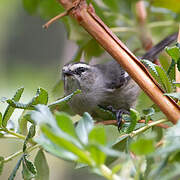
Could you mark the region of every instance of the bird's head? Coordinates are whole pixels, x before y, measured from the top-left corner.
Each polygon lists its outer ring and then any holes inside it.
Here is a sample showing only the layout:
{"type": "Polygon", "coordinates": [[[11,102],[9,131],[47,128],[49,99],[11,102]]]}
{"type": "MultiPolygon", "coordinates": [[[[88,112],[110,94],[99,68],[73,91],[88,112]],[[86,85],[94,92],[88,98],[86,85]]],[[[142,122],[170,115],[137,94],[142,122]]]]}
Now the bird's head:
{"type": "Polygon", "coordinates": [[[87,89],[92,85],[94,77],[93,71],[94,67],[88,64],[80,62],[77,63],[71,63],[64,65],[63,69],[62,70],[62,75],[64,83],[64,88],[66,93],[71,93],[77,89],[82,89],[80,90],[87,89]]]}

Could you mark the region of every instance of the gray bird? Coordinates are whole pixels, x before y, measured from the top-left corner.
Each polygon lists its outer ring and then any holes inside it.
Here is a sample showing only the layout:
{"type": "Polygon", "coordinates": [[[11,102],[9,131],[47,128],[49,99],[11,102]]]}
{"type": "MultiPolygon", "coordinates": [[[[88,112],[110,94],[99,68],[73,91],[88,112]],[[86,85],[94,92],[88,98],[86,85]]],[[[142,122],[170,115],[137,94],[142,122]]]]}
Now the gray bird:
{"type": "MultiPolygon", "coordinates": [[[[137,98],[139,94],[140,90],[139,86],[135,83],[133,79],[123,69],[115,60],[113,60],[103,64],[90,65],[85,63],[80,62],[76,63],[69,63],[65,65],[62,70],[62,74],[64,83],[64,89],[65,95],[68,95],[75,91],[75,90],[80,89],[81,93],[73,97],[69,103],[70,106],[75,113],[81,115],[85,112],[89,112],[95,119],[101,119],[99,111],[100,106],[106,109],[110,110],[116,114],[116,118],[118,122],[118,128],[120,127],[122,114],[128,112],[130,108],[135,107],[137,98]]],[[[153,51],[151,50],[142,57],[148,56],[149,59],[153,59],[164,47],[174,41],[178,34],[174,34],[163,40],[164,43],[161,42],[154,47],[153,46],[153,51]]]]}

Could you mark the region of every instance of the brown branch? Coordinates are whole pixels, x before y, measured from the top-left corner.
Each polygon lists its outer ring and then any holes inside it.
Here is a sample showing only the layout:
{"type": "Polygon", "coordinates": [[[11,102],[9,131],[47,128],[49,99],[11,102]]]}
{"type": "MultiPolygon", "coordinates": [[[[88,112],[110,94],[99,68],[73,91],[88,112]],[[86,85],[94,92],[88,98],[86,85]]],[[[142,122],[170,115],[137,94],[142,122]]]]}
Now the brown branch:
{"type": "Polygon", "coordinates": [[[74,0],[72,3],[72,0],[58,0],[63,6],[67,10],[72,7],[73,7],[76,2],[77,6],[72,9],[69,13],[87,32],[95,38],[98,42],[113,58],[117,60],[120,65],[124,68],[137,83],[154,102],[158,105],[161,110],[167,117],[171,122],[175,124],[180,117],[180,108],[172,99],[168,97],[163,95],[165,93],[160,88],[157,83],[152,77],[148,71],[145,67],[129,50],[111,31],[101,20],[95,13],[94,8],[93,10],[92,4],[88,6],[85,0],[74,0]]]}
{"type": "MultiPolygon", "coordinates": [[[[143,47],[146,51],[150,50],[153,46],[153,42],[151,34],[148,28],[147,27],[146,22],[147,24],[147,12],[145,6],[145,2],[143,0],[139,0],[136,4],[136,11],[138,26],[138,30],[140,39],[143,47]]],[[[158,65],[160,65],[159,61],[157,60],[159,59],[154,59],[154,61],[153,62],[158,65]]]]}
{"type": "Polygon", "coordinates": [[[143,0],[139,0],[136,4],[136,13],[137,17],[138,27],[140,39],[142,43],[143,47],[146,51],[152,48],[153,45],[151,36],[149,31],[147,27],[146,28],[146,23],[147,15],[145,5],[143,0]]]}
{"type": "MultiPolygon", "coordinates": [[[[108,120],[104,121],[99,121],[94,123],[97,125],[102,125],[100,124],[105,125],[113,125],[117,126],[117,120],[108,120]]],[[[169,126],[165,124],[161,123],[156,125],[158,127],[160,127],[165,129],[169,128],[169,126]]],[[[145,120],[139,120],[138,123],[145,123],[145,120]]],[[[151,123],[154,121],[151,120],[147,123],[151,123]]],[[[124,120],[123,119],[122,123],[126,122],[124,120]]]]}

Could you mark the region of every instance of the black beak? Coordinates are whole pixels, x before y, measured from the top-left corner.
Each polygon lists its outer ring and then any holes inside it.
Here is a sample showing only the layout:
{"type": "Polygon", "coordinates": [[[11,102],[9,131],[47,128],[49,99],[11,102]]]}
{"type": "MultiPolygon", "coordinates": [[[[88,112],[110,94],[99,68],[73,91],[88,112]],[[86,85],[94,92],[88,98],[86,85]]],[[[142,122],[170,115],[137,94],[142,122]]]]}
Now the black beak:
{"type": "Polygon", "coordinates": [[[65,70],[67,71],[63,70],[63,75],[66,76],[72,76],[73,74],[73,72],[69,70],[65,70]]]}

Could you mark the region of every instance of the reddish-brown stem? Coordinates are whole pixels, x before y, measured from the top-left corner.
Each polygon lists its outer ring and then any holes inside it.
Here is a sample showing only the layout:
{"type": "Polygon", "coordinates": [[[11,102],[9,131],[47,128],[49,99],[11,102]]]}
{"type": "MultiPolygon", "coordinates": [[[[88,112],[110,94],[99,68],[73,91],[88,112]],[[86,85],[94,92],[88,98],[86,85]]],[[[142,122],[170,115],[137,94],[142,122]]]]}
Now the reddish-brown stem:
{"type": "MultiPolygon", "coordinates": [[[[108,125],[116,125],[117,127],[117,120],[105,120],[107,121],[102,121],[94,123],[97,125],[99,124],[108,125]]],[[[160,123],[162,124],[157,124],[156,126],[166,129],[170,127],[169,126],[165,124],[164,124],[160,123]]],[[[145,123],[145,120],[139,120],[138,123],[145,123]]],[[[147,123],[150,123],[154,121],[151,120],[147,123]]],[[[124,122],[125,121],[121,122],[124,123],[124,122]]]]}
{"type": "MultiPolygon", "coordinates": [[[[147,14],[144,1],[143,0],[139,0],[136,4],[136,11],[138,26],[139,32],[138,30],[139,34],[139,35],[143,48],[147,51],[153,47],[153,43],[151,35],[149,30],[146,25],[147,14]]],[[[154,59],[154,63],[158,65],[160,65],[159,61],[157,60],[159,59],[154,59]]]]}
{"type": "Polygon", "coordinates": [[[46,24],[43,25],[43,28],[47,29],[50,25],[59,19],[63,17],[68,15],[68,11],[66,11],[62,13],[49,20],[46,24]]]}
{"type": "Polygon", "coordinates": [[[164,141],[162,138],[156,145],[155,147],[158,148],[163,145],[164,141]]]}
{"type": "Polygon", "coordinates": [[[152,48],[153,42],[152,44],[152,39],[149,32],[148,28],[146,26],[146,21],[147,15],[145,5],[143,0],[139,0],[136,4],[136,10],[137,20],[138,24],[139,34],[143,47],[146,51],[152,48]]]}

